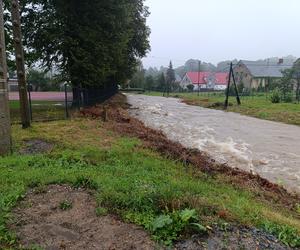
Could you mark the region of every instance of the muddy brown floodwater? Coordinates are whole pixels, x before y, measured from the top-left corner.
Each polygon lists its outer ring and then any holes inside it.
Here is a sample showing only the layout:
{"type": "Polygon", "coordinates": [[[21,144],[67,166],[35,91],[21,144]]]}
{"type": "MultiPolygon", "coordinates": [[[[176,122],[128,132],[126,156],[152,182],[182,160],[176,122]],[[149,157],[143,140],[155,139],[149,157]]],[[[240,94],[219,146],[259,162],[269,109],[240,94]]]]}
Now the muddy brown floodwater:
{"type": "Polygon", "coordinates": [[[179,99],[139,95],[128,95],[128,102],[132,105],[130,114],[142,121],[148,126],[155,129],[160,129],[169,139],[179,142],[186,147],[199,149],[207,153],[218,162],[222,163],[226,163],[230,166],[253,172],[275,183],[282,185],[290,191],[300,193],[300,127],[286,124],[262,120],[233,113],[203,108],[196,106],[192,106],[182,103],[179,99]]]}

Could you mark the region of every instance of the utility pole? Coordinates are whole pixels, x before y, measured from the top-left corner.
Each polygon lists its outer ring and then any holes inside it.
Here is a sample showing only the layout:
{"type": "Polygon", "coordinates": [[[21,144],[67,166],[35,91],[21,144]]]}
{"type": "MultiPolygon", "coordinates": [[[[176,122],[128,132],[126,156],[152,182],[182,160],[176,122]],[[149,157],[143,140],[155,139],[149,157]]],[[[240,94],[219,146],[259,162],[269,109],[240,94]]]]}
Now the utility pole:
{"type": "Polygon", "coordinates": [[[5,40],[4,31],[3,8],[3,0],[0,0],[0,156],[3,156],[9,154],[11,150],[11,128],[9,108],[8,88],[7,81],[7,70],[6,53],[5,40]]]}
{"type": "Polygon", "coordinates": [[[30,122],[31,122],[30,118],[29,105],[27,91],[25,71],[24,53],[23,49],[22,40],[21,26],[20,13],[20,9],[18,0],[12,0],[12,7],[11,12],[12,16],[13,32],[15,52],[16,59],[17,73],[19,92],[20,105],[21,119],[23,129],[30,127],[30,122]]]}
{"type": "Polygon", "coordinates": [[[241,103],[237,87],[234,74],[233,69],[233,64],[231,61],[230,65],[230,69],[229,73],[228,84],[226,92],[226,97],[224,105],[224,109],[227,109],[228,108],[229,100],[229,94],[230,88],[231,78],[233,79],[234,87],[235,88],[237,104],[240,105],[241,105],[241,103]]]}

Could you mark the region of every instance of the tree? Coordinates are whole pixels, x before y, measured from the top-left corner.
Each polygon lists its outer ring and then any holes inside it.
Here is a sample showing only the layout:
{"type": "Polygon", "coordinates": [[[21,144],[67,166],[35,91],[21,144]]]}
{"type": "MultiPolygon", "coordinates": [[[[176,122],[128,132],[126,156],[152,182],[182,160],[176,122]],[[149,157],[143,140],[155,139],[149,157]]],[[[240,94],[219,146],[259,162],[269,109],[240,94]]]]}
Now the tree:
{"type": "Polygon", "coordinates": [[[165,91],[166,89],[166,82],[165,75],[166,74],[162,73],[158,76],[157,82],[158,82],[157,86],[157,90],[160,91],[165,91]]]}
{"type": "Polygon", "coordinates": [[[296,61],[293,66],[293,76],[296,80],[296,99],[299,103],[300,95],[300,59],[296,60],[296,61]]]}
{"type": "Polygon", "coordinates": [[[27,77],[27,83],[31,85],[34,91],[47,91],[54,90],[55,88],[52,84],[51,80],[48,76],[47,78],[46,72],[37,70],[32,68],[28,70],[27,77]]]}
{"type": "MultiPolygon", "coordinates": [[[[94,88],[104,88],[109,85],[120,83],[124,82],[132,76],[138,63],[138,59],[145,56],[150,47],[148,37],[150,32],[146,24],[146,19],[149,13],[147,8],[144,5],[144,0],[87,0],[83,1],[71,0],[62,1],[58,0],[24,0],[21,7],[22,11],[24,41],[28,63],[39,62],[47,69],[54,67],[59,70],[65,81],[70,81],[74,87],[83,87],[91,90],[91,95],[94,88]]],[[[9,22],[7,22],[7,30],[9,30],[9,22]]]]}
{"type": "Polygon", "coordinates": [[[145,86],[145,71],[144,69],[141,61],[140,60],[138,66],[136,66],[136,71],[129,83],[129,87],[132,88],[144,88],[145,86]]]}
{"type": "Polygon", "coordinates": [[[172,88],[172,86],[174,83],[176,79],[175,74],[175,72],[173,68],[172,62],[170,61],[169,67],[166,74],[167,91],[168,94],[172,88]]]}
{"type": "Polygon", "coordinates": [[[280,85],[281,96],[282,94],[281,99],[286,102],[291,102],[292,100],[293,83],[292,82],[294,72],[293,69],[287,69],[282,72],[283,76],[280,80],[280,85]]]}
{"type": "Polygon", "coordinates": [[[150,91],[155,89],[155,83],[154,78],[150,75],[146,77],[145,82],[145,89],[150,91]]]}

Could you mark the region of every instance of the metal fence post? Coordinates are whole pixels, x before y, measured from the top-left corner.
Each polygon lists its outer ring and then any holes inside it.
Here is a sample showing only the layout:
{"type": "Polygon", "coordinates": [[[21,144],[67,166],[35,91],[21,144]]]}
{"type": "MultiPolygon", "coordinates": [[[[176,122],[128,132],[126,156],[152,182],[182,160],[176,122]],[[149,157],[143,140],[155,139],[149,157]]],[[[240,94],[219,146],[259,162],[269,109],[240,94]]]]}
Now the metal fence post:
{"type": "Polygon", "coordinates": [[[68,119],[69,118],[68,105],[68,100],[67,89],[68,85],[66,82],[64,85],[65,99],[65,119],[68,119]]]}
{"type": "Polygon", "coordinates": [[[32,104],[31,93],[31,89],[32,85],[30,84],[28,84],[27,89],[28,93],[29,105],[30,118],[32,122],[33,120],[32,104]]]}

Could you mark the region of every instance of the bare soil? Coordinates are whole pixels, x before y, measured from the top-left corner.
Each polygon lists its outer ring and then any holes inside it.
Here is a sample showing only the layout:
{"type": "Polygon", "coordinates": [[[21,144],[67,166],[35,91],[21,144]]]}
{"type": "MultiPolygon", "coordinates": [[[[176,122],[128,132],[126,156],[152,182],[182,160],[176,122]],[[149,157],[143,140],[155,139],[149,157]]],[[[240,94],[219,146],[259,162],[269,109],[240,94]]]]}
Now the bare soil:
{"type": "MultiPolygon", "coordinates": [[[[79,250],[84,249],[99,250],[117,250],[122,249],[126,250],[139,249],[147,250],[148,249],[171,249],[160,246],[151,241],[150,236],[140,227],[122,222],[117,218],[111,215],[96,217],[96,210],[97,205],[93,197],[93,192],[81,189],[74,189],[66,185],[51,185],[44,189],[37,188],[29,191],[26,197],[13,212],[14,218],[14,222],[10,225],[10,229],[16,232],[20,245],[20,249],[29,249],[34,246],[39,246],[46,250],[79,250]],[[61,203],[71,204],[72,206],[66,209],[62,209],[61,203]]],[[[276,250],[291,249],[278,242],[275,237],[254,228],[241,227],[237,226],[229,226],[222,229],[217,227],[213,228],[208,235],[195,235],[188,239],[177,242],[172,249],[176,250],[184,250],[207,249],[211,250],[234,249],[278,249],[276,250]]]]}
{"type": "Polygon", "coordinates": [[[44,140],[40,139],[35,139],[31,140],[26,140],[24,141],[24,145],[21,149],[20,152],[20,154],[39,154],[46,153],[52,150],[54,146],[53,144],[44,140]]]}
{"type": "Polygon", "coordinates": [[[218,228],[214,228],[213,232],[210,236],[206,237],[195,235],[190,239],[182,241],[177,243],[174,250],[191,250],[200,249],[219,250],[223,250],[227,249],[234,250],[250,249],[257,250],[272,250],[276,249],[277,250],[292,249],[278,242],[275,237],[254,228],[250,228],[235,226],[231,227],[226,229],[226,230],[218,228]]]}
{"type": "Polygon", "coordinates": [[[126,95],[118,94],[102,105],[98,105],[81,111],[81,115],[88,117],[109,121],[106,126],[121,135],[137,137],[143,141],[145,147],[153,149],[168,157],[194,167],[195,175],[197,175],[197,171],[200,171],[209,175],[212,176],[222,175],[222,179],[238,187],[243,187],[250,190],[260,198],[271,202],[275,206],[279,204],[285,206],[294,211],[295,211],[300,199],[299,195],[290,193],[281,186],[271,182],[255,174],[250,173],[237,168],[232,168],[224,164],[218,164],[206,154],[196,149],[191,149],[183,147],[180,143],[174,142],[170,140],[161,132],[147,127],[139,120],[130,116],[128,112],[129,106],[126,101],[126,95]]]}
{"type": "Polygon", "coordinates": [[[66,249],[70,250],[95,249],[107,249],[111,250],[118,249],[154,249],[154,244],[147,233],[139,227],[131,224],[127,224],[122,222],[113,216],[108,216],[96,217],[96,210],[97,205],[91,193],[85,190],[77,189],[73,189],[65,185],[52,185],[44,190],[31,190],[17,208],[13,212],[15,222],[11,225],[11,229],[16,232],[22,247],[28,248],[34,245],[40,246],[47,250],[57,250],[66,249]],[[66,202],[73,205],[71,208],[65,210],[61,209],[61,203],[66,202]]]}

